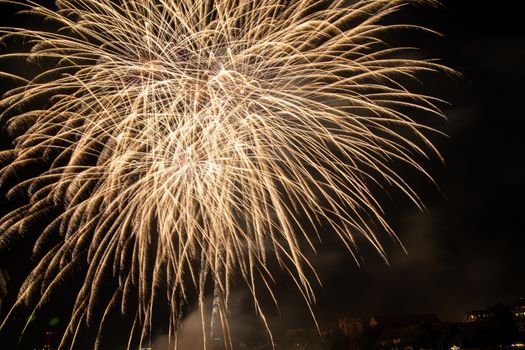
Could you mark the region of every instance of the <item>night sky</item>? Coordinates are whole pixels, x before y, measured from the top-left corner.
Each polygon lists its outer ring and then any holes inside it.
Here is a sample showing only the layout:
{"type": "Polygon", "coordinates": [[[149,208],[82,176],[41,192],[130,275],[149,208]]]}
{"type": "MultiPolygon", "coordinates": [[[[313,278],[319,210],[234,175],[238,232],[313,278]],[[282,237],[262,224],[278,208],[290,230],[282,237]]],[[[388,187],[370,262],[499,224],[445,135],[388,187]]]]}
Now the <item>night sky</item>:
{"type": "Polygon", "coordinates": [[[326,254],[321,274],[325,277],[324,288],[320,293],[319,307],[329,309],[336,314],[359,314],[434,312],[443,320],[460,321],[467,310],[480,309],[499,303],[510,304],[525,293],[525,237],[524,232],[525,158],[523,153],[525,149],[523,103],[525,96],[525,34],[519,14],[506,1],[484,7],[480,2],[450,0],[440,9],[415,10],[406,17],[443,33],[443,38],[415,38],[425,53],[459,72],[463,76],[426,83],[427,87],[451,103],[444,110],[449,122],[444,129],[450,138],[437,138],[436,142],[445,159],[445,165],[431,164],[430,168],[440,189],[436,190],[431,184],[421,184],[428,211],[422,213],[400,202],[395,202],[390,209],[392,222],[409,254],[394,246],[389,250],[391,258],[389,267],[372,254],[365,254],[365,264],[357,269],[347,255],[332,250],[326,254]]]}
{"type": "MultiPolygon", "coordinates": [[[[443,37],[419,33],[411,33],[402,41],[421,47],[423,56],[439,58],[441,63],[458,71],[459,75],[423,79],[424,91],[450,102],[442,107],[449,121],[439,126],[449,137],[435,136],[434,141],[445,160],[444,165],[435,159],[426,163],[427,169],[434,176],[437,186],[416,176],[413,181],[427,207],[425,212],[420,212],[406,200],[394,195],[386,198],[385,206],[390,222],[405,246],[407,255],[399,245],[386,243],[389,260],[389,266],[365,244],[360,247],[364,262],[359,268],[348,252],[334,239],[328,238],[319,247],[318,255],[313,258],[324,287],[317,287],[318,302],[314,308],[322,324],[334,322],[338,316],[368,316],[376,314],[434,312],[444,321],[461,321],[465,311],[484,308],[499,303],[510,304],[520,296],[525,296],[525,218],[525,140],[524,134],[525,72],[525,36],[522,13],[514,8],[516,2],[502,1],[484,7],[479,1],[449,0],[440,8],[420,8],[408,10],[399,17],[405,22],[421,24],[442,33],[443,37]]],[[[290,282],[278,286],[281,316],[270,310],[274,328],[311,327],[313,323],[296,289],[290,282]]],[[[254,313],[245,294],[240,291],[234,293],[232,314],[239,322],[234,322],[241,331],[256,323],[254,313]]],[[[1,9],[1,25],[18,22],[1,9]]]]}
{"type": "MultiPolygon", "coordinates": [[[[466,311],[485,308],[500,303],[511,304],[525,293],[525,236],[524,232],[525,166],[525,149],[523,103],[525,96],[525,33],[517,13],[505,5],[508,1],[496,6],[484,7],[477,2],[450,0],[441,8],[420,8],[407,10],[399,18],[429,27],[441,33],[443,37],[412,33],[406,41],[415,42],[425,56],[436,58],[443,64],[456,70],[460,75],[452,77],[431,78],[424,81],[424,89],[448,101],[450,105],[443,108],[449,122],[440,126],[449,136],[433,139],[445,160],[444,165],[435,160],[426,163],[438,186],[415,176],[413,183],[420,192],[427,208],[422,213],[405,199],[394,196],[386,200],[386,209],[393,227],[401,239],[408,253],[395,244],[388,244],[389,266],[363,242],[361,253],[364,261],[359,268],[350,255],[339,245],[329,240],[324,242],[314,260],[324,286],[317,289],[318,302],[315,308],[323,324],[333,322],[339,316],[368,316],[376,314],[435,312],[442,321],[461,321],[466,311]]],[[[289,290],[281,291],[283,323],[290,327],[295,324],[312,325],[307,312],[291,285],[289,290]]]]}

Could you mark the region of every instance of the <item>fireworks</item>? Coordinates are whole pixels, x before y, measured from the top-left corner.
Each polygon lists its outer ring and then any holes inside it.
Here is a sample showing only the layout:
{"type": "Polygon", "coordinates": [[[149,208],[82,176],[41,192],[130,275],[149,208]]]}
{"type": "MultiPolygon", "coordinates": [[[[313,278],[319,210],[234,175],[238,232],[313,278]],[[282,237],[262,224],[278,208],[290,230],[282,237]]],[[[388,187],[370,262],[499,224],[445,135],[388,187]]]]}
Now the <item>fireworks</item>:
{"type": "MultiPolygon", "coordinates": [[[[103,329],[108,313],[137,303],[136,320],[129,339],[147,339],[157,299],[170,301],[170,333],[175,337],[184,301],[196,294],[203,314],[206,288],[213,288],[213,321],[227,331],[227,305],[233,276],[238,275],[252,295],[256,310],[266,322],[257,298],[261,289],[273,295],[272,271],[266,267],[268,259],[275,259],[295,282],[308,304],[315,302],[311,282],[317,275],[305,255],[325,233],[336,234],[354,255],[356,234],[364,237],[385,257],[377,230],[395,238],[372,191],[372,186],[389,185],[399,189],[420,206],[418,196],[392,167],[392,163],[406,163],[426,175],[416,159],[436,153],[427,136],[434,129],[412,116],[441,116],[436,99],[409,90],[418,73],[445,69],[434,62],[400,56],[407,48],[387,46],[382,39],[384,34],[405,26],[382,25],[380,20],[404,6],[408,1],[382,0],[341,1],[273,0],[128,0],[58,0],[56,12],[29,2],[22,4],[34,15],[44,17],[60,30],[44,31],[2,27],[3,41],[19,36],[32,45],[31,53],[5,54],[3,58],[22,57],[48,68],[30,80],[6,72],[1,74],[22,83],[10,91],[1,100],[1,122],[13,139],[12,149],[1,152],[0,187],[9,189],[8,197],[23,196],[26,202],[0,220],[0,247],[7,248],[13,239],[46,222],[33,247],[39,262],[21,288],[15,309],[24,303],[37,310],[79,266],[87,266],[86,272],[75,277],[82,281],[62,345],[73,343],[82,322],[99,324],[103,329]],[[112,297],[106,300],[97,294],[108,277],[119,281],[112,297]],[[24,169],[33,169],[27,178],[14,184],[12,179],[24,169]]],[[[210,327],[203,322],[204,335],[210,327]]]]}

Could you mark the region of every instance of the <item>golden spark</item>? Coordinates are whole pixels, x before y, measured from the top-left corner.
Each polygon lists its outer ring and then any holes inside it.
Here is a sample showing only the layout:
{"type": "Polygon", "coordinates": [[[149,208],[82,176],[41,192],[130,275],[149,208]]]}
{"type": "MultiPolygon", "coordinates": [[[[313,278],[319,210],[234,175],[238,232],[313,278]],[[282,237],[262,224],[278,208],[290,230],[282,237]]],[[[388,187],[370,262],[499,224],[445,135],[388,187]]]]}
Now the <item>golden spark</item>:
{"type": "Polygon", "coordinates": [[[438,132],[418,115],[442,117],[437,99],[411,90],[421,72],[448,71],[436,62],[407,56],[409,48],[386,45],[384,35],[411,26],[382,23],[385,18],[409,3],[433,1],[385,0],[177,0],[58,0],[56,12],[30,1],[1,1],[21,5],[27,13],[47,19],[56,30],[0,27],[1,41],[8,43],[18,37],[33,47],[30,52],[2,54],[1,60],[24,58],[32,67],[38,61],[46,68],[31,78],[3,71],[2,77],[21,81],[0,100],[0,121],[13,140],[12,148],[1,152],[0,188],[8,188],[8,199],[23,194],[27,202],[0,218],[0,246],[3,250],[16,238],[26,234],[36,225],[47,222],[32,251],[39,260],[20,290],[15,308],[28,304],[36,311],[61,287],[62,278],[75,272],[78,265],[87,265],[71,316],[60,347],[73,344],[82,322],[95,323],[103,330],[111,310],[125,310],[133,300],[138,306],[129,344],[134,336],[145,342],[150,331],[156,300],[168,300],[171,307],[170,335],[177,336],[182,307],[189,296],[197,295],[204,316],[206,287],[210,283],[214,292],[213,315],[228,335],[227,313],[233,275],[239,275],[251,294],[257,312],[269,327],[258,298],[261,292],[274,296],[274,272],[266,264],[272,258],[292,278],[309,306],[315,302],[313,285],[318,276],[306,255],[326,233],[336,234],[358,261],[355,237],[365,237],[386,260],[380,239],[381,233],[395,237],[371,188],[384,185],[401,190],[420,207],[419,197],[392,164],[406,164],[428,176],[417,160],[438,153],[429,140],[429,133],[438,132]],[[100,301],[100,290],[107,277],[119,280],[111,299],[100,301]],[[25,169],[32,173],[13,185],[13,179],[25,169]]]}

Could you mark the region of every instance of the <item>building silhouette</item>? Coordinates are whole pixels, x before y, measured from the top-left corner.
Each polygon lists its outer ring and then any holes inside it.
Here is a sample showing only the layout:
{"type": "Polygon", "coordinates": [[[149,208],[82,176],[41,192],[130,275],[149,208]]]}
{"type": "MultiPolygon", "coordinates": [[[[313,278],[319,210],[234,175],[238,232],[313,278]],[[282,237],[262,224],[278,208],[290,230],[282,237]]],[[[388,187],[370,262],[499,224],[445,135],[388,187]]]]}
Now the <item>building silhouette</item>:
{"type": "Polygon", "coordinates": [[[522,334],[525,334],[525,298],[523,297],[521,298],[520,298],[514,302],[513,307],[511,311],[516,325],[517,331],[522,334]]]}
{"type": "Polygon", "coordinates": [[[351,338],[354,338],[362,334],[364,329],[362,320],[358,317],[346,317],[338,319],[338,328],[341,332],[344,335],[351,338]]]}

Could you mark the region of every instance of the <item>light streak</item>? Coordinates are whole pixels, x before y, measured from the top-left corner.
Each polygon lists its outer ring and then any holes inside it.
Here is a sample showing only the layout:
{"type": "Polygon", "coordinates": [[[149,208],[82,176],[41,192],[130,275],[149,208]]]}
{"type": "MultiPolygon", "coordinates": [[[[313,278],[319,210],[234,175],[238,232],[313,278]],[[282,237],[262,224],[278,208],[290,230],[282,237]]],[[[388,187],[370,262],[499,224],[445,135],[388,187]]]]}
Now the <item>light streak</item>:
{"type": "Polygon", "coordinates": [[[232,276],[239,274],[253,297],[256,310],[268,326],[258,299],[261,289],[273,295],[273,272],[266,267],[267,259],[275,259],[291,277],[310,306],[315,300],[312,283],[318,276],[305,255],[327,233],[336,234],[358,261],[354,237],[361,235],[386,259],[380,238],[382,232],[396,238],[371,188],[386,185],[399,189],[420,207],[418,195],[391,164],[406,164],[428,176],[417,160],[438,153],[429,140],[429,133],[438,132],[415,115],[443,117],[434,98],[409,89],[420,73],[448,70],[433,61],[405,57],[409,48],[388,46],[383,40],[384,35],[410,26],[380,24],[383,19],[413,1],[381,0],[339,1],[219,0],[126,0],[60,0],[56,12],[29,2],[17,2],[63,29],[59,31],[38,31],[20,28],[1,28],[4,42],[14,35],[32,43],[31,53],[5,54],[0,59],[23,57],[33,61],[47,60],[47,68],[31,81],[8,72],[1,75],[21,80],[21,86],[8,92],[1,101],[1,121],[15,138],[12,149],[0,153],[4,166],[0,171],[0,186],[5,188],[19,171],[44,163],[47,169],[12,186],[9,196],[25,193],[28,202],[0,219],[0,247],[7,247],[12,238],[23,234],[56,209],[60,211],[36,240],[34,254],[42,258],[22,286],[16,306],[31,302],[36,311],[59,288],[61,279],[81,263],[88,266],[61,346],[74,342],[79,326],[85,320],[104,326],[110,310],[125,308],[131,298],[138,298],[137,322],[141,340],[145,340],[151,327],[154,301],[168,298],[171,308],[170,335],[176,335],[182,308],[190,293],[197,293],[203,314],[205,285],[214,286],[213,316],[225,329],[232,276]],[[97,291],[109,275],[119,280],[119,286],[98,320],[94,315],[99,306],[97,291]],[[41,99],[52,101],[45,108],[37,109],[41,99]]]}

